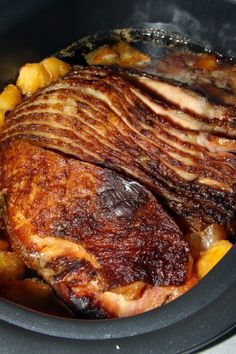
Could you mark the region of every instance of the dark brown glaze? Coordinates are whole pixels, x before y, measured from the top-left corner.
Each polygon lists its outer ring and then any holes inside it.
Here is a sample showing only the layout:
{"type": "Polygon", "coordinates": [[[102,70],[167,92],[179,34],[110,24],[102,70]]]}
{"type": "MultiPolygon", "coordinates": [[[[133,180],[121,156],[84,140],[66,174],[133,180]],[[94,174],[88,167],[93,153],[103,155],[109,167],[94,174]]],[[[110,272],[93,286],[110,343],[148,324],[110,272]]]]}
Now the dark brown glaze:
{"type": "Polygon", "coordinates": [[[108,68],[75,66],[65,77],[26,100],[7,116],[5,128],[1,136],[1,142],[17,138],[25,139],[43,147],[78,158],[78,159],[111,169],[129,176],[138,181],[156,194],[162,197],[164,202],[175,214],[185,217],[190,226],[200,219],[204,224],[217,223],[228,225],[234,217],[235,201],[236,158],[234,154],[236,147],[233,126],[235,118],[235,108],[214,104],[195,92],[159,79],[131,72],[108,68]],[[181,97],[181,104],[176,104],[177,97],[181,97]],[[160,96],[160,88],[164,90],[160,96]],[[191,112],[189,107],[192,101],[191,112]],[[152,91],[150,96],[150,86],[152,91]]]}
{"type": "MultiPolygon", "coordinates": [[[[122,316],[126,313],[121,311],[123,299],[117,309],[110,310],[110,297],[114,297],[115,289],[139,283],[152,294],[148,297],[145,290],[137,300],[137,306],[132,302],[133,313],[138,313],[157,306],[156,292],[161,293],[161,286],[172,286],[170,293],[189,279],[188,247],[177,225],[166,213],[150,192],[140,184],[113,171],[75,160],[41,148],[24,141],[15,141],[3,143],[1,150],[1,189],[5,199],[7,226],[13,246],[23,257],[27,264],[38,272],[46,281],[50,283],[64,300],[73,308],[82,313],[95,317],[122,316]]],[[[189,280],[189,287],[196,282],[189,280]]]]}

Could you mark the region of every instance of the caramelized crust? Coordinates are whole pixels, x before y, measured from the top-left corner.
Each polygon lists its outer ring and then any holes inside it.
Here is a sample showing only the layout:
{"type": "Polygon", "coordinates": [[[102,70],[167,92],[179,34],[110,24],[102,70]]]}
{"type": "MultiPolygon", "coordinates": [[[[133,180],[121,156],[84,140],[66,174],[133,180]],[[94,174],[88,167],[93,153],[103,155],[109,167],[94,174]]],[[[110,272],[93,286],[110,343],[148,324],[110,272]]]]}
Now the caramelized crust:
{"type": "Polygon", "coordinates": [[[1,135],[1,189],[4,196],[7,225],[14,247],[24,258],[27,264],[39,273],[75,311],[90,317],[123,317],[149,310],[172,300],[192,287],[198,280],[192,275],[188,246],[175,222],[163,209],[151,193],[152,191],[181,222],[188,231],[190,227],[196,232],[204,225],[214,223],[229,226],[235,215],[236,138],[235,120],[236,108],[222,100],[217,103],[181,84],[165,79],[125,69],[75,66],[66,76],[23,101],[13,112],[8,114],[4,130],[1,135]]]}
{"type": "MultiPolygon", "coordinates": [[[[13,246],[21,254],[28,265],[35,270],[54,287],[61,297],[73,308],[80,312],[93,317],[104,317],[123,316],[148,310],[165,301],[176,287],[184,283],[188,276],[188,247],[177,225],[166,213],[150,192],[138,183],[109,170],[62,156],[35,146],[23,141],[13,141],[2,145],[1,152],[1,187],[5,201],[7,224],[13,246]],[[123,293],[123,287],[134,285],[133,292],[137,298],[128,299],[123,293]],[[144,284],[140,292],[135,291],[137,282],[144,284]],[[133,310],[128,310],[131,300],[133,310]],[[114,297],[117,305],[111,305],[114,297]]],[[[187,287],[188,288],[195,282],[189,281],[187,287]]]]}
{"type": "Polygon", "coordinates": [[[1,142],[17,138],[22,138],[59,152],[65,153],[82,160],[120,172],[133,178],[161,197],[166,205],[176,214],[185,218],[190,225],[200,220],[204,224],[217,223],[229,225],[234,218],[235,200],[236,159],[234,154],[236,150],[235,135],[235,108],[216,104],[209,101],[203,96],[184,87],[146,75],[128,71],[107,68],[91,67],[87,68],[76,66],[64,78],[42,90],[31,98],[26,100],[8,115],[6,125],[1,137],[1,142]]]}

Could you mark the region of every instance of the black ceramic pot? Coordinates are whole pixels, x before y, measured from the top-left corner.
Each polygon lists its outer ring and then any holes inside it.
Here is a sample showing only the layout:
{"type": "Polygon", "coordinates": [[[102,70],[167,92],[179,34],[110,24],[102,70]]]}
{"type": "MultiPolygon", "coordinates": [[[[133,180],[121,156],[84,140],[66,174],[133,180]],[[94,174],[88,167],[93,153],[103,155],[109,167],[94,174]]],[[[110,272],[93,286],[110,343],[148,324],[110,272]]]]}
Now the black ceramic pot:
{"type": "MultiPolygon", "coordinates": [[[[195,288],[175,301],[160,308],[141,315],[123,319],[105,320],[64,319],[46,315],[29,310],[6,301],[0,301],[0,327],[1,353],[76,353],[125,353],[134,354],[192,352],[218,338],[236,326],[236,248],[234,247],[211,273],[205,277],[195,288]]],[[[113,28],[135,27],[163,29],[168,32],[190,37],[192,41],[229,56],[236,56],[236,28],[234,24],[236,13],[236,2],[223,0],[145,0],[121,0],[117,1],[101,0],[58,1],[52,0],[0,0],[0,86],[14,80],[20,66],[27,62],[36,61],[58,51],[75,40],[99,31],[106,33],[113,28]]]]}

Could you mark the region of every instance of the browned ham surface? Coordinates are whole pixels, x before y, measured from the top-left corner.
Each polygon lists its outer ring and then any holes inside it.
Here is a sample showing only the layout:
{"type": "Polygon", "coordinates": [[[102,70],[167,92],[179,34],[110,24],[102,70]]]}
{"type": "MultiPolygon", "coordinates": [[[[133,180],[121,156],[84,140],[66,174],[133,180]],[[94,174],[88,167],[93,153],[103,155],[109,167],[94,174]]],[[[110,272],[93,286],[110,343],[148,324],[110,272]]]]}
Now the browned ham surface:
{"type": "Polygon", "coordinates": [[[75,66],[72,71],[56,83],[49,86],[25,101],[8,115],[6,126],[1,138],[1,142],[16,138],[21,138],[36,143],[40,146],[52,149],[91,163],[124,173],[143,184],[156,194],[162,197],[164,202],[175,214],[185,217],[190,225],[199,220],[206,224],[213,223],[230,224],[234,216],[235,194],[235,134],[235,108],[212,103],[203,96],[176,84],[140,74],[106,68],[75,66]]]}
{"type": "Polygon", "coordinates": [[[201,94],[175,82],[125,69],[74,66],[72,70],[61,79],[26,99],[15,110],[8,114],[4,129],[1,134],[1,188],[5,204],[5,219],[13,246],[24,258],[27,264],[38,272],[75,311],[90,317],[123,317],[143,312],[161,305],[175,298],[192,287],[198,281],[192,274],[188,247],[179,228],[163,207],[179,220],[188,229],[199,229],[211,223],[230,226],[235,214],[236,145],[235,140],[235,106],[214,103],[201,94]]]}
{"type": "Polygon", "coordinates": [[[57,292],[71,307],[79,313],[95,317],[121,317],[139,313],[158,306],[170,299],[176,297],[193,285],[196,279],[190,277],[188,254],[189,250],[182,234],[172,218],[168,216],[149,191],[138,183],[109,170],[61,156],[53,152],[47,151],[23,141],[15,141],[2,146],[1,157],[2,171],[1,178],[6,211],[7,225],[13,246],[23,257],[29,267],[36,270],[57,292]]]}

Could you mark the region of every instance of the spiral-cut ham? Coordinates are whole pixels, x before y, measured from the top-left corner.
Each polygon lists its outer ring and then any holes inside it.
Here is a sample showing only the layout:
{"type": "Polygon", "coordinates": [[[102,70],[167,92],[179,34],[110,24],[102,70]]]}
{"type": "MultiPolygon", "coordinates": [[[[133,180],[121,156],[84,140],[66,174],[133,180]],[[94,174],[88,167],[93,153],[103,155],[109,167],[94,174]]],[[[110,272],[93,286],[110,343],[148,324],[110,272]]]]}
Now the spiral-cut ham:
{"type": "Polygon", "coordinates": [[[4,131],[1,136],[2,142],[16,138],[26,139],[40,146],[64,153],[79,159],[120,172],[140,182],[157,195],[161,196],[165,204],[176,214],[192,220],[201,220],[205,223],[214,223],[229,224],[234,217],[235,199],[236,160],[235,155],[235,108],[212,103],[203,96],[179,85],[142,74],[108,68],[75,66],[70,73],[57,82],[47,87],[24,102],[8,115],[4,131]]]}
{"type": "Polygon", "coordinates": [[[115,172],[69,158],[22,141],[6,142],[1,148],[1,187],[5,202],[5,210],[8,230],[14,249],[19,252],[29,267],[37,271],[57,292],[68,305],[79,314],[92,317],[124,317],[149,310],[175,298],[193,286],[197,279],[190,275],[191,267],[188,254],[189,248],[181,232],[176,224],[147,189],[138,183],[115,172]]]}

